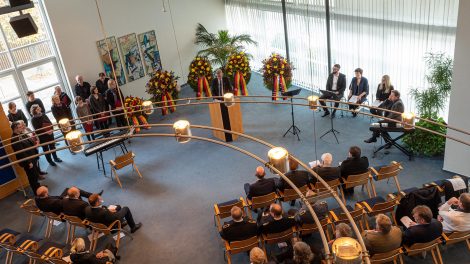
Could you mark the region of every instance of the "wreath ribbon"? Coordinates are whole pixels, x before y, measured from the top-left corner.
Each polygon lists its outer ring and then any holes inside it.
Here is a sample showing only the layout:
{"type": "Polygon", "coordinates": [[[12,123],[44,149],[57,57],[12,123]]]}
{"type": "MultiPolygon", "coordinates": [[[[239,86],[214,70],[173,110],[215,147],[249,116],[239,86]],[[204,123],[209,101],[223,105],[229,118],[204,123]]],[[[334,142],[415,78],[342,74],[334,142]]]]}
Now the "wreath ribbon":
{"type": "Polygon", "coordinates": [[[237,71],[234,78],[234,94],[237,96],[244,95],[242,96],[247,96],[248,94],[247,88],[246,86],[246,82],[243,76],[243,74],[238,71],[237,71]]]}
{"type": "MultiPolygon", "coordinates": [[[[272,99],[273,101],[277,101],[278,99],[278,94],[279,92],[283,93],[287,91],[285,80],[283,76],[282,75],[280,76],[277,74],[275,74],[273,78],[274,78],[273,83],[272,99]]],[[[285,100],[288,98],[284,97],[283,96],[283,100],[285,100]]]]}
{"type": "Polygon", "coordinates": [[[200,76],[198,79],[198,85],[197,98],[200,98],[202,95],[204,90],[206,97],[212,97],[212,95],[207,78],[204,76],[200,76]]]}
{"type": "Polygon", "coordinates": [[[162,110],[162,115],[164,115],[168,114],[168,108],[171,113],[173,113],[176,109],[175,104],[171,95],[169,92],[165,91],[162,96],[163,107],[162,110]]]}

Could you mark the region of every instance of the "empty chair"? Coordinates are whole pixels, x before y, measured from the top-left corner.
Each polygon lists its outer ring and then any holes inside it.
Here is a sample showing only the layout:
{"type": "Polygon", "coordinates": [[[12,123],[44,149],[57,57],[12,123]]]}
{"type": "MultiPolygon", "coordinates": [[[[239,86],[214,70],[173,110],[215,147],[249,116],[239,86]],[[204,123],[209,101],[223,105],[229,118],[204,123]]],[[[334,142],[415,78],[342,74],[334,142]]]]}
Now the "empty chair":
{"type": "Polygon", "coordinates": [[[20,207],[22,209],[26,211],[29,215],[28,229],[27,232],[30,232],[31,230],[33,218],[35,216],[44,217],[44,216],[40,209],[36,206],[34,199],[29,199],[23,203],[20,207]]]}
{"type": "Polygon", "coordinates": [[[132,165],[133,169],[135,169],[135,170],[140,178],[142,178],[142,176],[136,165],[134,160],[135,156],[134,152],[129,152],[125,154],[117,157],[116,156],[115,160],[110,160],[111,172],[111,179],[114,175],[120,187],[122,188],[122,186],[121,182],[117,173],[117,170],[119,170],[127,166],[132,165]]]}
{"type": "Polygon", "coordinates": [[[348,189],[353,188],[357,186],[365,186],[367,190],[368,195],[371,199],[371,193],[369,185],[369,182],[372,178],[369,171],[364,173],[354,175],[350,175],[346,178],[342,178],[343,180],[343,187],[344,189],[348,189]]]}
{"type": "Polygon", "coordinates": [[[231,263],[231,256],[238,253],[250,251],[252,248],[260,246],[259,245],[259,239],[256,235],[252,237],[241,241],[231,241],[233,242],[224,241],[225,251],[224,257],[225,257],[228,263],[229,264],[231,263]]]}
{"type": "Polygon", "coordinates": [[[251,210],[268,207],[271,204],[276,202],[278,198],[278,195],[274,192],[273,192],[266,195],[253,197],[252,198],[251,200],[247,198],[247,204],[251,210]]]}
{"type": "MultiPolygon", "coordinates": [[[[283,202],[295,201],[300,198],[299,194],[293,189],[287,188],[283,191],[279,190],[279,200],[283,202]]],[[[298,188],[303,195],[305,196],[308,190],[308,187],[309,186],[305,185],[298,188]]]]}
{"type": "Polygon", "coordinates": [[[2,229],[4,230],[0,230],[0,249],[6,251],[6,258],[5,263],[8,264],[12,262],[13,253],[18,249],[15,245],[17,238],[20,234],[19,232],[9,229],[2,229]]]}
{"type": "Polygon", "coordinates": [[[398,176],[403,169],[403,168],[400,163],[396,162],[397,161],[392,161],[389,165],[381,167],[378,171],[373,167],[369,168],[372,174],[372,177],[371,184],[374,195],[375,196],[377,196],[376,190],[375,186],[374,181],[379,181],[391,178],[393,178],[397,187],[398,192],[402,191],[401,190],[400,185],[398,180],[398,176]]]}
{"type": "Polygon", "coordinates": [[[222,229],[221,219],[225,218],[230,217],[231,213],[231,208],[235,206],[242,208],[242,209],[245,215],[246,213],[245,208],[248,206],[242,196],[238,199],[236,199],[221,203],[215,204],[214,205],[214,221],[219,231],[222,229]]]}
{"type": "MultiPolygon", "coordinates": [[[[346,215],[346,213],[344,213],[340,207],[339,207],[329,211],[329,216],[333,231],[334,230],[335,230],[337,224],[342,223],[344,223],[349,224],[349,220],[346,215]]],[[[361,232],[365,230],[364,228],[364,224],[363,224],[365,219],[364,216],[365,212],[362,208],[358,208],[354,209],[349,205],[346,205],[346,207],[361,232]]]]}

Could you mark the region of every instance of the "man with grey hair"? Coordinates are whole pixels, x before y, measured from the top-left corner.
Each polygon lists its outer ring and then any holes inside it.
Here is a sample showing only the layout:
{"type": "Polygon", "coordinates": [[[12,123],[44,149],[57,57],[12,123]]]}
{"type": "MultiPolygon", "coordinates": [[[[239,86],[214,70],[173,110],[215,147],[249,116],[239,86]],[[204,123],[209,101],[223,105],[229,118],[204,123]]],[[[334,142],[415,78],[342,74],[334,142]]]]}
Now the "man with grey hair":
{"type": "MultiPolygon", "coordinates": [[[[321,160],[320,164],[316,164],[316,166],[312,168],[314,172],[315,172],[324,180],[328,182],[329,181],[335,180],[340,178],[340,168],[338,167],[332,167],[333,162],[333,158],[331,153],[325,153],[321,155],[321,160]]],[[[317,183],[317,178],[313,177],[312,183],[317,183]]]]}
{"type": "Polygon", "coordinates": [[[443,227],[443,231],[446,233],[455,232],[455,231],[460,232],[470,231],[470,193],[462,193],[459,198],[452,197],[449,200],[439,207],[439,213],[438,220],[442,223],[443,227]]]}
{"type": "Polygon", "coordinates": [[[376,226],[374,230],[365,230],[362,235],[365,244],[371,255],[378,253],[384,253],[399,248],[401,244],[402,238],[402,234],[401,230],[397,227],[392,225],[392,223],[389,217],[383,214],[378,214],[376,217],[376,226]]]}
{"type": "Polygon", "coordinates": [[[211,84],[211,88],[212,96],[223,96],[225,93],[232,92],[232,87],[228,78],[224,76],[223,70],[219,68],[216,72],[216,78],[213,79],[211,84]]]}
{"type": "Polygon", "coordinates": [[[91,85],[87,82],[84,82],[83,80],[83,76],[79,75],[78,74],[75,78],[76,82],[75,89],[75,95],[78,96],[79,96],[85,100],[88,99],[91,93],[90,92],[91,85]]]}

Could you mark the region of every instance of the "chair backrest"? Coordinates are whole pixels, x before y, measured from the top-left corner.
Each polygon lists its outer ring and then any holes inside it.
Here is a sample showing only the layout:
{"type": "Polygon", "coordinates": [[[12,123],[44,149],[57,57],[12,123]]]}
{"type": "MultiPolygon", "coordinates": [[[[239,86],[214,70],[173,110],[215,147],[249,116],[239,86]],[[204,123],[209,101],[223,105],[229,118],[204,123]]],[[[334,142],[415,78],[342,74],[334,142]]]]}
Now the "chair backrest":
{"type": "Polygon", "coordinates": [[[263,235],[263,239],[266,244],[273,244],[281,242],[289,241],[293,236],[294,234],[294,229],[292,228],[290,228],[282,232],[276,233],[271,233],[263,235]]]}
{"type": "Polygon", "coordinates": [[[36,205],[34,200],[33,199],[29,199],[23,203],[20,207],[21,208],[25,210],[27,212],[31,214],[33,214],[39,216],[43,216],[42,212],[41,211],[36,205]]]}
{"type": "Polygon", "coordinates": [[[105,234],[106,235],[112,234],[111,233],[112,231],[121,229],[121,224],[120,220],[116,220],[108,226],[105,225],[101,223],[97,223],[88,221],[88,225],[93,231],[105,234]]]}
{"type": "Polygon", "coordinates": [[[422,252],[431,250],[433,247],[437,247],[441,242],[441,240],[440,238],[436,238],[435,240],[425,243],[416,243],[408,247],[405,247],[408,254],[409,255],[414,255],[419,253],[422,252]]]}
{"type": "Polygon", "coordinates": [[[394,262],[394,264],[396,260],[403,252],[401,248],[397,248],[388,252],[382,253],[377,253],[371,256],[370,261],[370,262],[375,264],[384,263],[394,262]]]}
{"type": "MultiPolygon", "coordinates": [[[[316,182],[314,188],[314,195],[309,196],[308,199],[311,203],[315,201],[320,199],[324,199],[332,196],[332,195],[326,187],[324,187],[322,183],[318,182],[316,182]]],[[[337,192],[339,187],[340,189],[341,187],[341,183],[339,179],[335,179],[335,180],[328,181],[327,183],[331,188],[337,192]]]]}
{"type": "Polygon", "coordinates": [[[63,214],[59,215],[58,215],[52,212],[43,212],[43,213],[48,219],[58,221],[62,221],[63,214]]]}
{"type": "Polygon", "coordinates": [[[380,168],[377,175],[377,180],[381,180],[386,179],[392,177],[398,176],[398,175],[401,171],[403,169],[400,163],[393,161],[392,160],[391,164],[380,168]]]}
{"type": "Polygon", "coordinates": [[[216,215],[221,219],[231,216],[231,208],[235,206],[236,206],[242,209],[242,211],[245,205],[244,204],[243,198],[240,197],[236,202],[229,204],[224,204],[222,205],[218,204],[214,204],[215,215],[216,215]]]}
{"type": "Polygon", "coordinates": [[[372,208],[372,213],[369,213],[369,215],[376,215],[382,213],[384,213],[393,212],[395,208],[397,205],[397,199],[393,199],[393,200],[386,201],[382,203],[376,203],[372,208]]]}
{"type": "Polygon", "coordinates": [[[370,172],[368,171],[366,172],[361,174],[351,175],[347,176],[347,180],[344,180],[344,188],[348,189],[356,186],[365,185],[369,184],[370,177],[370,172]]]}
{"type": "MultiPolygon", "coordinates": [[[[284,189],[283,196],[283,201],[290,201],[298,199],[300,197],[297,192],[293,189],[289,188],[290,189],[284,189]]],[[[299,189],[301,193],[305,195],[307,193],[308,189],[307,185],[304,185],[304,186],[297,188],[299,189]]]]}
{"type": "MultiPolygon", "coordinates": [[[[363,229],[363,225],[362,225],[364,218],[364,210],[361,208],[357,208],[349,212],[351,216],[356,223],[359,223],[360,230],[362,233],[363,229]]],[[[340,214],[336,214],[334,211],[330,211],[329,214],[331,222],[332,222],[336,225],[340,223],[345,223],[349,224],[349,220],[346,214],[347,213],[341,212],[340,214]]]]}
{"type": "Polygon", "coordinates": [[[251,208],[254,209],[267,207],[271,204],[275,202],[277,198],[277,194],[274,192],[261,196],[252,197],[251,204],[251,208]]]}
{"type": "Polygon", "coordinates": [[[443,234],[444,239],[445,237],[446,243],[447,244],[452,244],[460,242],[465,240],[469,240],[470,238],[470,231],[465,231],[467,232],[453,232],[449,234],[443,234]]]}
{"type": "Polygon", "coordinates": [[[70,225],[77,226],[85,228],[87,227],[87,221],[83,220],[78,217],[74,216],[64,215],[63,217],[70,225]]]}
{"type": "Polygon", "coordinates": [[[118,170],[133,163],[134,161],[134,156],[133,152],[128,152],[120,156],[116,157],[114,161],[117,164],[113,167],[118,170]]]}
{"type": "Polygon", "coordinates": [[[259,240],[257,236],[252,237],[245,240],[237,241],[233,241],[228,243],[229,247],[225,249],[231,254],[235,254],[248,251],[255,247],[257,247],[259,243],[259,240]]]}
{"type": "MultiPolygon", "coordinates": [[[[303,224],[299,226],[298,231],[301,235],[305,235],[313,233],[318,231],[318,228],[316,224],[314,223],[310,224],[303,224]]],[[[328,230],[328,225],[332,222],[330,222],[329,218],[326,217],[320,220],[320,222],[321,226],[323,230],[328,230]]]]}

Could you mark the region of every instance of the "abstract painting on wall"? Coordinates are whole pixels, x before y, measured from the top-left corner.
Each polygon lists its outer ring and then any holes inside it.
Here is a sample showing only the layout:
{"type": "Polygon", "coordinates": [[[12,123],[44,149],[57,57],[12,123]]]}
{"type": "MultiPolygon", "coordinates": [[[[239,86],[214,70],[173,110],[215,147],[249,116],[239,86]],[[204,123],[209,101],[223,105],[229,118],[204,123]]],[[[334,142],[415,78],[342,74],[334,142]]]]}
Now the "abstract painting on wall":
{"type": "Polygon", "coordinates": [[[137,40],[136,34],[132,33],[118,38],[118,42],[121,50],[121,54],[123,55],[123,60],[125,67],[129,83],[130,82],[140,78],[144,77],[144,70],[138,45],[137,40]]]}
{"type": "Polygon", "coordinates": [[[126,82],[124,71],[120,58],[115,36],[107,38],[107,43],[103,40],[97,41],[98,50],[104,69],[106,75],[112,78],[114,78],[112,70],[113,66],[114,68],[118,84],[123,86],[126,82]],[[109,48],[109,54],[107,53],[109,48]]]}
{"type": "Polygon", "coordinates": [[[150,74],[157,70],[161,70],[162,68],[158,47],[155,31],[153,30],[147,32],[139,34],[138,37],[139,42],[143,56],[144,60],[143,60],[146,73],[150,74]]]}

